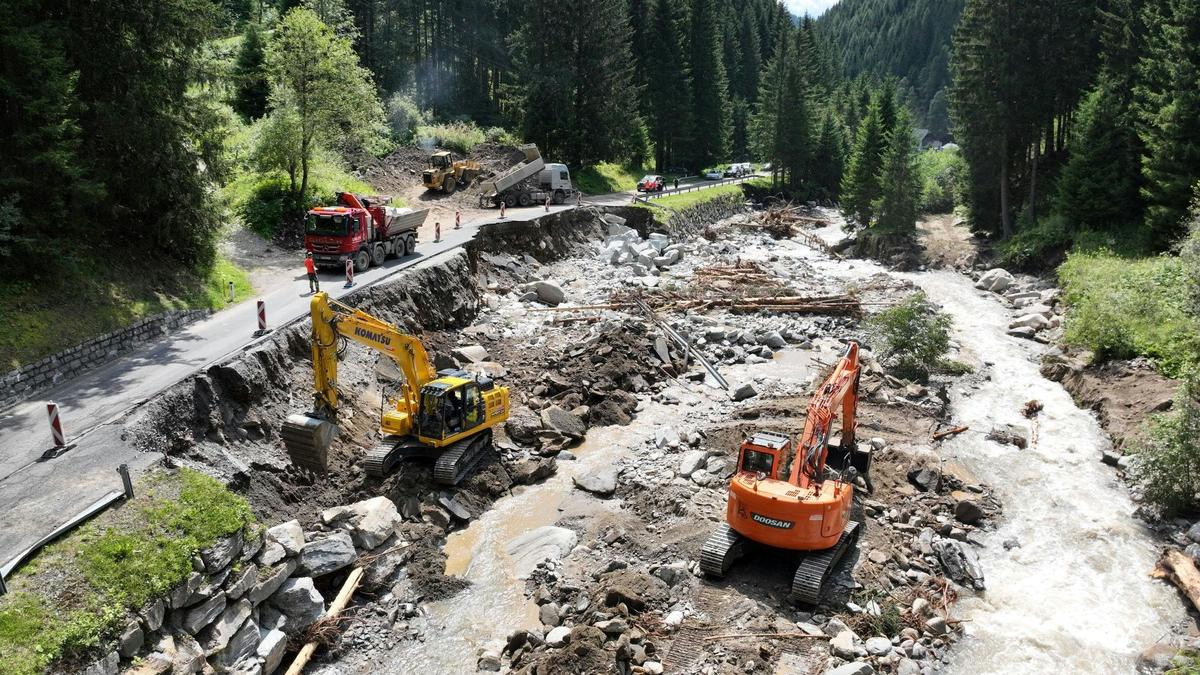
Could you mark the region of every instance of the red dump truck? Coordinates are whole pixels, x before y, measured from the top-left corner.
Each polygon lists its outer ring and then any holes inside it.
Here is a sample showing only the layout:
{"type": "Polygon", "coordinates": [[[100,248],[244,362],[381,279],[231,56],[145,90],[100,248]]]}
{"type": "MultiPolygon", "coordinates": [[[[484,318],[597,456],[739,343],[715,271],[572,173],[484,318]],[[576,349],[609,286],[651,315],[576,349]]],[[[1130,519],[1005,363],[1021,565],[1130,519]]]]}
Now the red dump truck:
{"type": "Polygon", "coordinates": [[[395,208],[386,205],[389,198],[369,198],[343,192],[338,194],[337,205],[317,207],[309,211],[306,218],[304,244],[319,267],[344,269],[346,258],[353,259],[356,272],[363,272],[373,265],[381,265],[388,257],[402,257],[414,251],[417,240],[418,229],[428,215],[428,209],[395,208]]]}

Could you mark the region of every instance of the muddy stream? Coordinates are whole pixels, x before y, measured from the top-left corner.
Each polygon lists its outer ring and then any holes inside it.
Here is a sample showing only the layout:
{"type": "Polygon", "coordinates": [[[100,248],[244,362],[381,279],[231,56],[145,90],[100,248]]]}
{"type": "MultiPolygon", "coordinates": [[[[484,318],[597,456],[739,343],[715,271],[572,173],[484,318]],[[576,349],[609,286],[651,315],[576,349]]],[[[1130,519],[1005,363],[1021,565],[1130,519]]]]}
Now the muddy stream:
{"type": "MultiPolygon", "coordinates": [[[[951,654],[952,662],[945,672],[968,674],[1132,673],[1138,653],[1165,636],[1168,627],[1184,618],[1185,612],[1172,588],[1150,578],[1159,550],[1150,532],[1133,516],[1135,506],[1113,471],[1098,460],[1110,443],[1093,413],[1076,406],[1065,388],[1040,376],[1040,357],[1049,347],[1005,334],[1012,314],[995,296],[975,289],[970,278],[950,270],[897,275],[913,282],[954,318],[954,337],[962,347],[964,360],[975,363],[988,380],[974,387],[962,381],[950,389],[953,420],[973,430],[944,443],[938,450],[943,460],[957,460],[994,489],[1004,506],[1003,518],[979,554],[987,580],[987,592],[958,606],[967,636],[951,654]],[[1028,428],[1032,442],[1027,450],[986,440],[985,433],[1000,423],[1028,428]],[[1020,414],[1026,402],[1036,398],[1045,408],[1034,421],[1020,414]]],[[[812,263],[836,276],[864,278],[884,270],[862,260],[839,264],[813,255],[812,263]]],[[[830,243],[842,237],[835,226],[819,233],[830,243]]]]}
{"type": "MultiPolygon", "coordinates": [[[[967,378],[951,387],[952,417],[973,430],[943,444],[938,453],[946,460],[957,460],[996,490],[1004,505],[1004,515],[980,555],[989,589],[979,598],[965,600],[958,609],[968,635],[953,653],[948,673],[1133,673],[1136,657],[1185,615],[1172,589],[1148,577],[1157,556],[1157,544],[1133,516],[1134,506],[1112,471],[1097,460],[1108,441],[1093,414],[1077,407],[1062,386],[1044,379],[1037,369],[1044,345],[1005,335],[1011,314],[997,299],[974,289],[970,279],[956,272],[934,271],[901,275],[918,286],[955,318],[955,337],[968,360],[990,379],[974,387],[967,378]],[[983,435],[994,425],[1010,423],[1036,431],[1036,440],[1026,451],[986,440],[983,435]],[[1045,406],[1035,423],[1021,416],[1022,405],[1035,398],[1045,406]]],[[[596,467],[619,462],[653,436],[656,426],[678,421],[679,407],[648,403],[630,426],[594,429],[574,452],[577,461],[560,461],[558,473],[543,483],[516,491],[446,542],[447,572],[470,580],[473,584],[455,597],[426,605],[428,620],[424,640],[399,644],[379,665],[426,673],[474,672],[478,650],[520,628],[539,628],[537,605],[525,595],[525,582],[516,578],[506,546],[521,534],[570,516],[602,516],[620,512],[617,500],[598,500],[573,488],[571,477],[596,467]]],[[[793,241],[783,241],[771,251],[758,254],[801,257],[820,272],[850,282],[863,281],[885,269],[865,261],[838,262],[793,241]]],[[[808,382],[813,370],[805,352],[782,351],[772,363],[723,369],[730,382],[769,377],[808,382]]],[[[699,385],[672,388],[685,405],[709,405],[717,390],[699,385]]],[[[831,242],[842,236],[836,226],[817,233],[831,242]]]]}

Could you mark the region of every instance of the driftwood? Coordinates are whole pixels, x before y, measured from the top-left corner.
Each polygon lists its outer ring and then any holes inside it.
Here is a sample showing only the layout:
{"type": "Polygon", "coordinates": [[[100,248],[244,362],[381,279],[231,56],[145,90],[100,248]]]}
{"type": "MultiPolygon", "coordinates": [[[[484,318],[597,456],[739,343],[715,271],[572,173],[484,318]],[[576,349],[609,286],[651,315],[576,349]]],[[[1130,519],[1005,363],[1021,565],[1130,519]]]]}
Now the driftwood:
{"type": "MultiPolygon", "coordinates": [[[[364,573],[364,568],[356,567],[348,576],[341,589],[320,621],[334,620],[346,607],[358,586],[364,573]]],[[[319,645],[318,641],[312,640],[304,645],[287,671],[285,675],[300,675],[319,645]]]]}
{"type": "Polygon", "coordinates": [[[933,434],[933,440],[940,440],[966,431],[970,428],[966,426],[960,426],[941,431],[933,434]]]}
{"type": "Polygon", "coordinates": [[[1190,556],[1176,549],[1167,549],[1161,556],[1153,573],[1156,578],[1167,579],[1176,585],[1188,598],[1196,609],[1200,609],[1200,571],[1190,556]]]}

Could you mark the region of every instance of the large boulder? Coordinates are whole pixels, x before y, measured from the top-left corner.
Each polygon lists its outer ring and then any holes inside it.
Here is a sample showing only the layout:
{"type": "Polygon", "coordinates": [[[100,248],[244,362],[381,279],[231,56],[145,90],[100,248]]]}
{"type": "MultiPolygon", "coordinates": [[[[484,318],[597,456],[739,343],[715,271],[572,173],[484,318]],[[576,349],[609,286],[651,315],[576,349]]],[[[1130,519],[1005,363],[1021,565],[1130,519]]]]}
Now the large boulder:
{"type": "Polygon", "coordinates": [[[288,643],[287,635],[280,630],[269,630],[262,637],[256,651],[258,656],[262,661],[262,671],[264,675],[271,675],[281,664],[287,649],[288,643]]]}
{"type": "Polygon", "coordinates": [[[508,543],[506,550],[513,562],[515,575],[520,579],[526,579],[541,562],[552,559],[556,560],[561,558],[571,551],[577,543],[578,537],[574,531],[556,526],[543,526],[529,531],[515,538],[508,543]]]}
{"type": "Polygon", "coordinates": [[[556,306],[565,301],[565,293],[561,287],[553,281],[546,280],[535,282],[532,286],[531,291],[535,293],[539,301],[550,306],[556,306]]]}
{"type": "Polygon", "coordinates": [[[618,469],[614,466],[608,465],[573,476],[572,480],[577,487],[587,492],[603,497],[611,496],[616,490],[618,478],[618,469]]]}
{"type": "Polygon", "coordinates": [[[947,574],[951,579],[964,586],[981,591],[985,589],[983,570],[976,554],[969,546],[959,541],[947,539],[933,541],[933,548],[947,574]]]}
{"type": "Polygon", "coordinates": [[[514,405],[505,424],[505,429],[509,437],[515,442],[530,445],[537,443],[538,439],[538,433],[542,428],[541,418],[526,406],[520,405],[514,405]]]}
{"type": "Polygon", "coordinates": [[[281,630],[290,634],[294,634],[306,628],[319,619],[325,611],[323,595],[315,588],[312,577],[300,577],[286,580],[269,600],[270,604],[283,616],[281,630]]]}
{"type": "Polygon", "coordinates": [[[375,548],[392,535],[395,527],[402,519],[394,503],[387,497],[379,496],[350,505],[326,510],[322,514],[322,521],[331,526],[340,523],[348,523],[352,528],[350,533],[354,543],[360,549],[369,550],[375,548]]]}
{"type": "Polygon", "coordinates": [[[227,602],[226,595],[222,592],[215,595],[206,601],[186,610],[180,620],[180,627],[187,632],[194,635],[214,621],[225,609],[227,602]]]}
{"type": "Polygon", "coordinates": [[[480,363],[488,361],[489,355],[486,349],[480,345],[469,345],[453,349],[451,353],[457,359],[460,364],[471,363],[480,363]]]}
{"type": "Polygon", "coordinates": [[[1011,287],[1015,283],[1015,279],[1010,273],[1003,269],[999,268],[994,268],[982,275],[975,285],[976,288],[997,293],[1002,293],[1011,287]]]}
{"type": "Polygon", "coordinates": [[[337,532],[324,539],[313,541],[306,544],[300,553],[298,571],[305,576],[319,577],[341,569],[351,564],[356,558],[354,544],[349,534],[342,532],[337,532]]]}
{"type": "Polygon", "coordinates": [[[305,543],[305,536],[302,528],[297,520],[291,520],[268,529],[267,534],[267,541],[279,544],[289,556],[298,554],[305,543]]]}
{"type": "Polygon", "coordinates": [[[586,424],[576,415],[556,405],[551,405],[541,410],[541,420],[544,428],[553,430],[569,438],[579,440],[583,438],[587,429],[586,424]]]}
{"type": "Polygon", "coordinates": [[[1024,328],[1040,331],[1050,326],[1050,322],[1043,314],[1031,313],[1022,316],[1010,323],[1008,328],[1014,330],[1024,328]]]}
{"type": "Polygon", "coordinates": [[[257,580],[246,596],[255,605],[261,603],[277,591],[284,581],[288,579],[298,566],[298,559],[290,558],[276,565],[260,569],[257,580]]]}
{"type": "Polygon", "coordinates": [[[240,530],[232,535],[222,538],[210,547],[202,551],[200,555],[205,567],[205,570],[211,574],[222,570],[231,563],[235,556],[239,554],[242,548],[243,542],[242,532],[240,530]]]}
{"type": "Polygon", "coordinates": [[[689,477],[695,472],[700,469],[705,468],[707,459],[707,452],[700,450],[692,450],[685,453],[680,462],[678,473],[684,477],[689,477]]]}
{"type": "Polygon", "coordinates": [[[260,628],[254,620],[247,620],[233,636],[226,647],[210,659],[210,663],[219,670],[228,670],[245,657],[255,652],[260,640],[260,628]]]}
{"type": "Polygon", "coordinates": [[[207,656],[225,649],[235,635],[251,615],[253,607],[249,601],[241,600],[228,606],[215,621],[198,635],[198,640],[204,649],[207,656]]]}

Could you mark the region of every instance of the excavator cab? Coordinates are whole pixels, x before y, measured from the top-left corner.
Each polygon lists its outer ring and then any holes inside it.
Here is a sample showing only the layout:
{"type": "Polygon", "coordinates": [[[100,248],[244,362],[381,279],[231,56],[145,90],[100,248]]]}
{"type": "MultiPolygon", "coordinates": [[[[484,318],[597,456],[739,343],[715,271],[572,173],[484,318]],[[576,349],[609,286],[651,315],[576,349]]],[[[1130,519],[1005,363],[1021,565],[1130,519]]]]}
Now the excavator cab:
{"type": "Polygon", "coordinates": [[[778,479],[781,473],[786,474],[785,464],[787,464],[791,454],[791,438],[785,435],[771,432],[759,431],[743,442],[739,452],[738,472],[754,474],[766,479],[778,479]]]}
{"type": "Polygon", "coordinates": [[[417,418],[416,432],[419,437],[439,440],[458,435],[471,430],[485,421],[486,415],[480,382],[466,377],[466,373],[456,372],[452,374],[444,373],[443,377],[427,384],[420,390],[420,406],[417,418]]]}
{"type": "Polygon", "coordinates": [[[430,158],[430,162],[433,167],[440,169],[448,169],[452,163],[450,153],[445,151],[432,154],[430,158]]]}

